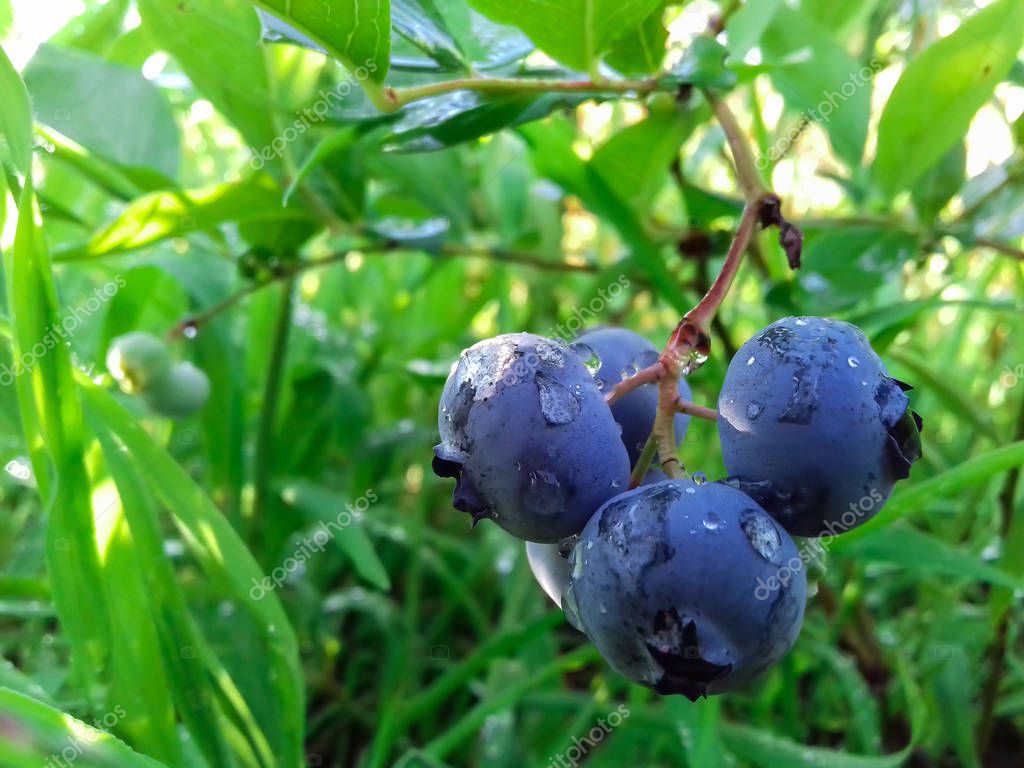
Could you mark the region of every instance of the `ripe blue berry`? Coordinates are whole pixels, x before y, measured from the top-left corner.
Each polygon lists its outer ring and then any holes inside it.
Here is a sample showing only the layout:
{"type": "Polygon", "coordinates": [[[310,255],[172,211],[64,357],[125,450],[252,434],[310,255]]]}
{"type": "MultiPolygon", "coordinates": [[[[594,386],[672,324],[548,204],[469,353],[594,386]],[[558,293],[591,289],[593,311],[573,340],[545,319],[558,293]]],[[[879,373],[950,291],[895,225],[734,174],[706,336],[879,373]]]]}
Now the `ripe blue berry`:
{"type": "Polygon", "coordinates": [[[554,542],[579,532],[596,509],[606,500],[628,486],[629,459],[608,406],[583,361],[564,344],[530,334],[506,334],[480,342],[464,352],[445,385],[439,409],[440,444],[435,447],[434,473],[458,479],[452,502],[457,509],[470,513],[475,521],[489,517],[509,533],[529,541],[554,542]]]}
{"type": "MultiPolygon", "coordinates": [[[[657,361],[659,352],[648,340],[633,331],[622,328],[599,328],[581,334],[574,346],[583,357],[590,349],[601,363],[595,375],[603,391],[607,392],[626,376],[657,361]]],[[[658,392],[656,384],[646,384],[632,391],[611,405],[612,414],[622,429],[622,439],[629,454],[631,465],[635,464],[653,427],[658,403],[658,392]]],[[[677,444],[682,441],[689,424],[689,417],[683,414],[675,416],[675,436],[677,444]]],[[[691,391],[685,379],[679,379],[679,394],[686,400],[692,399],[691,391]]]]}
{"type": "Polygon", "coordinates": [[[795,536],[835,535],[864,523],[882,507],[897,480],[907,477],[913,462],[920,457],[920,418],[909,410],[908,386],[890,377],[862,331],[845,322],[814,317],[786,318],[769,325],[746,343],[730,363],[718,404],[718,420],[724,463],[732,484],[753,496],[795,536]]]}
{"type": "Polygon", "coordinates": [[[680,693],[692,699],[740,688],[776,663],[793,645],[802,625],[806,596],[806,572],[793,542],[779,524],[745,494],[724,484],[669,480],[623,493],[603,505],[586,525],[570,557],[570,582],[563,595],[563,607],[571,621],[585,631],[611,666],[627,678],[664,694],[680,693]]]}

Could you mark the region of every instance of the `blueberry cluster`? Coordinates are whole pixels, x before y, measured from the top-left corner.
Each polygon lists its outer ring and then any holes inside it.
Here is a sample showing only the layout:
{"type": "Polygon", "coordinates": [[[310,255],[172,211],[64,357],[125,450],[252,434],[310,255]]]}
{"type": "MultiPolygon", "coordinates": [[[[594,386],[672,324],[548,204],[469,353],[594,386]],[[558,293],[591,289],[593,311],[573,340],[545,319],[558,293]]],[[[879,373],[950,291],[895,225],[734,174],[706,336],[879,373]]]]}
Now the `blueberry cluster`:
{"type": "MultiPolygon", "coordinates": [[[[792,536],[836,535],[872,517],[920,454],[920,419],[908,409],[907,386],[890,377],[862,333],[847,323],[810,317],[779,320],[748,341],[731,362],[719,400],[718,420],[727,477],[718,482],[668,478],[655,468],[636,489],[628,490],[631,471],[654,424],[658,398],[654,383],[637,387],[608,407],[604,395],[620,380],[658,361],[658,351],[645,339],[625,329],[604,328],[585,333],[572,346],[523,332],[484,340],[463,353],[444,386],[439,412],[440,444],[435,447],[434,472],[457,479],[453,504],[477,521],[488,518],[525,542],[528,561],[540,586],[624,677],[665,694],[679,693],[692,699],[741,688],[780,660],[794,644],[802,625],[807,593],[806,571],[792,536]]],[[[679,415],[674,426],[678,443],[687,431],[687,418],[679,415]]],[[[679,394],[688,401],[690,388],[681,380],[679,394]]]]}

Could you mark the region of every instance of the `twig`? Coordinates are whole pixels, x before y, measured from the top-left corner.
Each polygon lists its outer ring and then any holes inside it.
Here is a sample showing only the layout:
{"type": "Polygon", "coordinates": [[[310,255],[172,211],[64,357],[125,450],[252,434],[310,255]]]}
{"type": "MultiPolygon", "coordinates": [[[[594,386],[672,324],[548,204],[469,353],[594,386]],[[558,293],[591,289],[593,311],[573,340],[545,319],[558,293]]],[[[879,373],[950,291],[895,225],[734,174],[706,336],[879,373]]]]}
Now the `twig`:
{"type": "MultiPolygon", "coordinates": [[[[279,267],[268,277],[255,281],[217,303],[179,322],[169,333],[173,337],[180,336],[205,324],[218,315],[228,310],[246,298],[266,287],[285,280],[290,280],[302,273],[335,265],[343,261],[353,252],[369,255],[395,252],[405,247],[400,243],[388,241],[364,245],[316,259],[307,260],[279,267]]],[[[529,253],[455,245],[443,246],[438,255],[443,258],[475,257],[505,263],[517,264],[547,271],[595,273],[600,269],[594,264],[549,260],[529,253]]],[[[418,250],[409,246],[410,251],[418,250]]]]}
{"type": "Polygon", "coordinates": [[[426,98],[462,90],[491,94],[560,92],[565,93],[614,93],[619,94],[632,93],[641,96],[660,90],[674,92],[678,86],[670,80],[655,78],[640,80],[605,80],[601,79],[567,80],[536,78],[504,78],[470,77],[401,88],[388,87],[384,89],[385,105],[380,105],[388,111],[394,111],[412,102],[426,98]]]}

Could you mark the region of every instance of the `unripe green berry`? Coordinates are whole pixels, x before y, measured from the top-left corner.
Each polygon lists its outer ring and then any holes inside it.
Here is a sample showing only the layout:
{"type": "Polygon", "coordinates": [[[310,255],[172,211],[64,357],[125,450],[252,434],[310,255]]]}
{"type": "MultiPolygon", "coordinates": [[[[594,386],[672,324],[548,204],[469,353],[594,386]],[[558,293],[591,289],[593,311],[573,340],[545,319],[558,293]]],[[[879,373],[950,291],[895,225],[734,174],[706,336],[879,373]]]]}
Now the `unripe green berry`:
{"type": "Polygon", "coordinates": [[[163,341],[149,333],[134,331],[115,338],[110,345],[106,359],[107,368],[118,383],[122,390],[128,393],[142,393],[155,386],[170,375],[172,368],[172,358],[169,350],[163,341]]]}
{"type": "Polygon", "coordinates": [[[158,413],[171,418],[183,418],[192,414],[204,406],[210,394],[210,382],[205,373],[190,362],[182,362],[175,366],[167,377],[142,394],[148,403],[158,413]]]}

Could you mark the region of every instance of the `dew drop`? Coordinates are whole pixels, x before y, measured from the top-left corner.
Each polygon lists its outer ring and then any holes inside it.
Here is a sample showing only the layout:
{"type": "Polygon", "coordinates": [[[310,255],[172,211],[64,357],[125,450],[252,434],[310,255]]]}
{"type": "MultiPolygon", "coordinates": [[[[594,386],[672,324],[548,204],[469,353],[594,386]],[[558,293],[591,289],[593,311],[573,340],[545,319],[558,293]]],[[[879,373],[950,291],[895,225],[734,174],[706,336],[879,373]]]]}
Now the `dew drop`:
{"type": "Polygon", "coordinates": [[[782,544],[780,535],[772,521],[765,514],[749,509],[743,512],[740,517],[740,526],[754,549],[761,557],[770,562],[774,562],[782,544]]]}
{"type": "Polygon", "coordinates": [[[196,325],[190,323],[183,326],[182,332],[184,337],[190,339],[194,339],[198,334],[198,329],[196,325]]]}
{"type": "Polygon", "coordinates": [[[538,372],[535,379],[540,401],[541,410],[546,422],[555,425],[566,424],[573,421],[579,416],[581,409],[579,401],[566,387],[551,377],[542,372],[538,372]]]}
{"type": "Polygon", "coordinates": [[[752,355],[747,359],[746,364],[747,366],[751,366],[755,364],[756,360],[755,356],[752,355]]]}
{"type": "Polygon", "coordinates": [[[850,356],[847,360],[849,367],[854,368],[859,367],[859,361],[855,356],[850,356]]]}
{"type": "Polygon", "coordinates": [[[693,473],[692,477],[692,481],[697,485],[702,485],[707,481],[707,477],[705,473],[699,471],[693,473]]]}
{"type": "Polygon", "coordinates": [[[684,360],[681,366],[681,373],[688,376],[702,366],[708,360],[708,355],[706,351],[695,349],[690,352],[688,357],[684,360]]]}
{"type": "Polygon", "coordinates": [[[748,405],[746,410],[748,418],[753,421],[759,417],[765,408],[762,404],[751,401],[748,405]]]}
{"type": "Polygon", "coordinates": [[[565,359],[563,353],[559,347],[552,343],[546,341],[538,343],[536,348],[537,354],[541,361],[555,367],[560,368],[564,366],[565,359]]]}
{"type": "Polygon", "coordinates": [[[634,375],[640,371],[653,365],[658,362],[659,354],[656,350],[650,349],[639,352],[627,368],[630,376],[634,375]]]}
{"type": "Polygon", "coordinates": [[[715,512],[709,512],[704,518],[702,522],[704,528],[709,531],[715,531],[719,529],[722,523],[720,518],[715,512]]]}
{"type": "Polygon", "coordinates": [[[795,324],[802,327],[807,325],[807,320],[803,318],[798,318],[795,320],[795,324]]]}
{"type": "Polygon", "coordinates": [[[601,367],[601,359],[591,346],[581,341],[576,341],[569,345],[569,348],[581,359],[591,375],[595,375],[601,367]]]}
{"type": "Polygon", "coordinates": [[[688,494],[695,494],[696,490],[692,487],[687,487],[684,491],[688,494]]]}
{"type": "Polygon", "coordinates": [[[579,610],[573,583],[570,581],[569,585],[565,589],[562,596],[562,608],[568,622],[577,629],[582,631],[582,623],[579,616],[579,610]]]}

